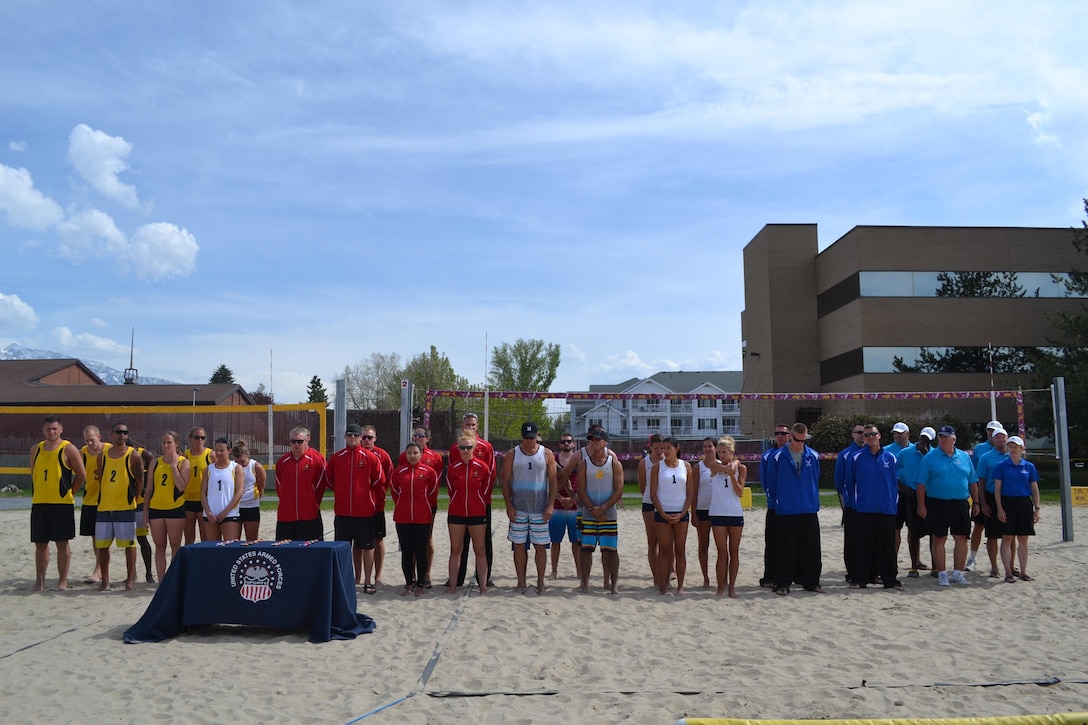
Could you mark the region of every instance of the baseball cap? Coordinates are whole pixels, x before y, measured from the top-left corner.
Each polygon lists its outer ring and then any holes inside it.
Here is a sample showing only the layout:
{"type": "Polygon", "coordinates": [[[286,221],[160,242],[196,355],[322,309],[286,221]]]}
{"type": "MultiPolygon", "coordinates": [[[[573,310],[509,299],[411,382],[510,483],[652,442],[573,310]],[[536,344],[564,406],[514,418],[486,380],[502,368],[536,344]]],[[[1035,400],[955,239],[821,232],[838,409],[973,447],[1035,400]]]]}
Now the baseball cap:
{"type": "Polygon", "coordinates": [[[939,429],[938,434],[941,436],[951,436],[956,437],[956,432],[953,426],[948,425],[944,425],[939,429]]]}
{"type": "Polygon", "coordinates": [[[935,431],[932,427],[927,426],[923,428],[920,432],[920,437],[925,437],[932,441],[936,439],[937,435],[935,431]]]}
{"type": "Polygon", "coordinates": [[[1014,444],[1024,448],[1025,445],[1023,439],[1019,436],[1010,436],[1007,442],[1009,444],[1014,444]]]}
{"type": "Polygon", "coordinates": [[[891,429],[893,433],[909,433],[909,427],[903,422],[898,422],[893,425],[892,429],[891,429]]]}
{"type": "Polygon", "coordinates": [[[1003,429],[1003,426],[1001,422],[996,420],[992,420],[987,424],[986,428],[988,431],[998,429],[1003,429]]]}
{"type": "Polygon", "coordinates": [[[360,435],[362,432],[362,428],[359,424],[355,423],[351,423],[347,425],[345,433],[360,435]]]}
{"type": "Polygon", "coordinates": [[[538,432],[538,428],[536,424],[532,422],[524,422],[521,427],[521,438],[526,439],[535,438],[538,432]]]}
{"type": "Polygon", "coordinates": [[[1003,427],[1001,428],[993,429],[991,435],[994,436],[1000,435],[1004,435],[1008,436],[1007,432],[1003,427]]]}
{"type": "Polygon", "coordinates": [[[602,440],[608,442],[609,438],[607,432],[603,430],[596,430],[592,432],[587,435],[587,440],[592,440],[597,439],[602,440]]]}

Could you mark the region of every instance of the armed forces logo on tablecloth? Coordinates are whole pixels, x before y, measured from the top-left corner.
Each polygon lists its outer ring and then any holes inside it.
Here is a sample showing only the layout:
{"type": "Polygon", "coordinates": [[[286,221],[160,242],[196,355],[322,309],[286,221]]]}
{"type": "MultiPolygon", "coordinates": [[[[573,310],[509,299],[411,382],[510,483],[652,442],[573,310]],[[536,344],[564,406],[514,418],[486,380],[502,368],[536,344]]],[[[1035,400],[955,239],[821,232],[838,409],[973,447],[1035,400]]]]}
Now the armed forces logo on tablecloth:
{"type": "Polygon", "coordinates": [[[284,575],[282,567],[272,555],[262,551],[248,551],[240,556],[231,568],[229,574],[231,587],[238,589],[240,597],[245,600],[256,603],[270,599],[276,591],[282,589],[284,582],[284,575]]]}

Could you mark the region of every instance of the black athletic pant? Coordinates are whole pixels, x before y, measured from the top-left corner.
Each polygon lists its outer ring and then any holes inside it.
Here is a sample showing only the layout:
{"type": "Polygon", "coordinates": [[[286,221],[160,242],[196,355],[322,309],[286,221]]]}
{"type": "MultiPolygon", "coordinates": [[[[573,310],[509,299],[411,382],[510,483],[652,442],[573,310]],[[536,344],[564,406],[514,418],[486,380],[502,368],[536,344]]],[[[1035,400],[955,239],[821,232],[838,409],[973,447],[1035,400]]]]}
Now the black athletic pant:
{"type": "Polygon", "coordinates": [[[775,538],[776,524],[776,514],[774,509],[768,509],[766,514],[765,527],[764,573],[760,580],[760,586],[773,585],[774,583],[773,568],[772,564],[773,560],[773,543],[775,538]]]}
{"type": "Polygon", "coordinates": [[[401,563],[406,585],[422,585],[426,577],[428,564],[428,545],[432,525],[420,523],[395,523],[400,542],[401,556],[401,563]]]}
{"type": "Polygon", "coordinates": [[[788,587],[795,582],[807,589],[813,589],[819,586],[822,569],[822,559],[819,523],[817,513],[784,515],[779,512],[776,516],[776,528],[772,562],[775,587],[788,587]]]}

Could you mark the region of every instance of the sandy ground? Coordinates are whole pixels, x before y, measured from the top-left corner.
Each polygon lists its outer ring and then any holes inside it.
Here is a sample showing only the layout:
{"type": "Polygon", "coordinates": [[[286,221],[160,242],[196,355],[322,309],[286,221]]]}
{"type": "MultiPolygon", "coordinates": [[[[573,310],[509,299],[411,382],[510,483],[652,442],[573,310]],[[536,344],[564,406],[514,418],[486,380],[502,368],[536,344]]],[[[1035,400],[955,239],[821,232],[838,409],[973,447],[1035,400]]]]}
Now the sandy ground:
{"type": "MultiPolygon", "coordinates": [[[[98,593],[80,581],[93,569],[88,540],[74,541],[73,591],[33,593],[33,548],[29,541],[29,511],[0,511],[0,550],[6,552],[0,583],[0,720],[7,722],[341,722],[451,722],[672,722],[683,715],[764,718],[947,717],[1067,712],[1088,708],[1088,509],[1073,510],[1077,542],[1061,543],[1060,509],[1047,505],[1031,547],[1030,570],[1036,582],[1009,584],[987,577],[988,565],[981,564],[969,587],[939,588],[935,579],[906,580],[906,591],[847,590],[843,577],[838,510],[821,512],[825,593],[778,597],[760,588],[763,511],[749,512],[742,545],[738,600],[720,599],[701,587],[694,533],[688,538],[688,591],[682,596],[660,596],[650,585],[641,513],[631,507],[620,511],[620,594],[601,593],[599,559],[595,559],[594,593],[578,594],[568,547],[564,544],[559,573],[546,595],[517,594],[504,521],[496,520],[495,590],[483,597],[475,592],[443,597],[437,588],[420,598],[402,597],[399,551],[391,524],[384,587],[371,597],[359,592],[359,610],[377,620],[377,632],[353,640],[311,645],[304,634],[215,626],[158,644],[124,645],[121,634],[142,615],[154,592],[152,585],[138,584],[135,592],[98,593]]],[[[449,551],[444,519],[440,514],[434,580],[440,584],[449,551]]],[[[261,533],[270,538],[274,522],[266,515],[261,533]]],[[[54,564],[47,583],[57,583],[54,564]]]]}

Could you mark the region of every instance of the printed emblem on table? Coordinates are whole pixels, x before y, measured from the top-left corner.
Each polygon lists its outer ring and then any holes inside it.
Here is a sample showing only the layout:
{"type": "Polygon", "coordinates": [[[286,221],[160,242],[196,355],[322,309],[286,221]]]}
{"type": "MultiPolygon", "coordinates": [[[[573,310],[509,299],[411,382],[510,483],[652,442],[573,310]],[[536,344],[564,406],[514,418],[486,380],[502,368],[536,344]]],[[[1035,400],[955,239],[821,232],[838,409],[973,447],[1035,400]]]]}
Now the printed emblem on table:
{"type": "Polygon", "coordinates": [[[283,587],[284,575],[282,567],[273,555],[263,551],[248,551],[240,556],[230,569],[230,583],[232,588],[237,588],[242,599],[255,603],[268,600],[283,587]]]}

